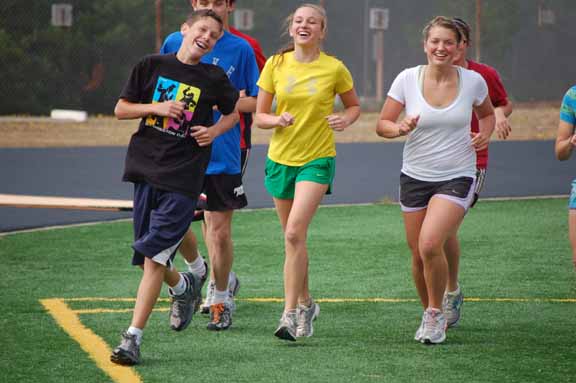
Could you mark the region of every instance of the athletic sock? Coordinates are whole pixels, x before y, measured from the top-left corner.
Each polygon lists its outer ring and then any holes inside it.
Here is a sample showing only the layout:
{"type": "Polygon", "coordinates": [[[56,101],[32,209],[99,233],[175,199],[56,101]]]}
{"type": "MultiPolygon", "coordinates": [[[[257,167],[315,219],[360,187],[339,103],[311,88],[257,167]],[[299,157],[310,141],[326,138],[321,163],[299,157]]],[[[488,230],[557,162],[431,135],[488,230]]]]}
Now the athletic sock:
{"type": "Polygon", "coordinates": [[[171,296],[175,296],[183,294],[186,290],[187,284],[186,280],[181,273],[180,275],[179,273],[180,278],[177,284],[176,285],[169,288],[169,293],[171,296]]]}
{"type": "Polygon", "coordinates": [[[207,271],[206,266],[204,260],[200,255],[200,253],[199,252],[197,258],[193,261],[189,263],[188,261],[185,261],[188,267],[188,270],[195,275],[200,277],[200,278],[204,277],[207,271]]]}
{"type": "Polygon", "coordinates": [[[216,288],[214,294],[214,298],[212,302],[212,304],[215,304],[224,303],[228,296],[228,290],[220,291],[216,288]]]}
{"type": "Polygon", "coordinates": [[[130,326],[127,331],[128,334],[137,336],[136,337],[136,342],[139,346],[141,343],[143,332],[143,330],[135,327],[130,326]]]}
{"type": "Polygon", "coordinates": [[[457,289],[453,291],[448,291],[447,294],[452,295],[458,295],[460,292],[460,286],[458,285],[457,289]]]}
{"type": "Polygon", "coordinates": [[[313,301],[311,297],[310,297],[305,301],[300,301],[297,303],[301,306],[305,306],[303,307],[310,308],[311,306],[313,301]]]}

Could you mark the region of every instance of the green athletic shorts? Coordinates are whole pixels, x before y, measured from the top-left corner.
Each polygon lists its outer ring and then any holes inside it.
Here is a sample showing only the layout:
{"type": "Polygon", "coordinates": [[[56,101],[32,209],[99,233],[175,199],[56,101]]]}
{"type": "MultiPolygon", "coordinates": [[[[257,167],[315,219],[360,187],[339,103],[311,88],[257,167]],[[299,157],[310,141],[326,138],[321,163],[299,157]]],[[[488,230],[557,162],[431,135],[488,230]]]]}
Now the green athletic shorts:
{"type": "Polygon", "coordinates": [[[332,185],[335,173],[335,157],[326,157],[311,161],[301,166],[289,166],[280,164],[273,161],[269,158],[267,158],[265,170],[265,186],[267,190],[274,198],[285,199],[293,199],[294,197],[296,183],[302,181],[309,181],[321,184],[325,184],[329,185],[328,190],[326,194],[331,194],[332,185]]]}

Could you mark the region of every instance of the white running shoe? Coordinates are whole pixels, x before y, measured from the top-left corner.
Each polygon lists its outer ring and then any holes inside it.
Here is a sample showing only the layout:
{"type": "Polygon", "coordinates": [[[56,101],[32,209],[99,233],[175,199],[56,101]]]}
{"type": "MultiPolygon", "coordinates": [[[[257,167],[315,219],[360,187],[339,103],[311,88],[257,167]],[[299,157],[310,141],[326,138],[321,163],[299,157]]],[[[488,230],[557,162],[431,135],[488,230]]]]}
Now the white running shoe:
{"type": "Polygon", "coordinates": [[[274,334],[277,337],[283,340],[296,341],[297,324],[298,320],[296,310],[292,310],[288,312],[284,312],[280,320],[279,325],[274,334]]]}
{"type": "Polygon", "coordinates": [[[236,296],[240,287],[240,283],[238,278],[235,272],[230,271],[229,275],[228,288],[228,296],[226,301],[231,312],[233,314],[236,310],[235,296],[236,296]]]}
{"type": "Polygon", "coordinates": [[[439,309],[428,308],[425,312],[424,328],[422,334],[421,342],[425,344],[438,344],[444,342],[446,338],[446,331],[447,323],[443,313],[439,309]]]}
{"type": "Polygon", "coordinates": [[[426,312],[424,312],[422,316],[421,322],[415,334],[414,339],[419,342],[422,340],[422,335],[423,335],[426,312]]]}
{"type": "Polygon", "coordinates": [[[318,316],[320,312],[320,306],[312,300],[310,306],[305,306],[298,303],[297,309],[297,313],[298,323],[296,335],[298,337],[311,337],[313,334],[313,322],[318,316]]]}
{"type": "Polygon", "coordinates": [[[201,313],[204,314],[209,314],[210,310],[210,305],[211,307],[214,298],[215,290],[215,282],[214,280],[210,280],[207,287],[205,300],[201,306],[201,313]]]}
{"type": "Polygon", "coordinates": [[[464,299],[460,286],[457,291],[450,293],[446,292],[444,295],[443,304],[443,311],[446,318],[448,328],[457,326],[460,320],[461,314],[461,309],[464,299]]]}

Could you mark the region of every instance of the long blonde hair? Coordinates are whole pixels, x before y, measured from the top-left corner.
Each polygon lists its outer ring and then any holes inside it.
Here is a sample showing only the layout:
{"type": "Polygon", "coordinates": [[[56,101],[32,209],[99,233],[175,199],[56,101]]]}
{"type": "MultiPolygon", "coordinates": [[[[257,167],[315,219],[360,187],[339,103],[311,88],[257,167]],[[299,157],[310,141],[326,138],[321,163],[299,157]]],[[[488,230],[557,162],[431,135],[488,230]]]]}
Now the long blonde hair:
{"type": "MultiPolygon", "coordinates": [[[[284,28],[283,36],[289,36],[289,31],[291,26],[293,22],[294,16],[297,11],[302,8],[311,8],[321,15],[322,21],[321,19],[322,32],[326,34],[327,26],[327,14],[325,8],[317,4],[305,3],[297,7],[283,22],[284,28]]],[[[293,41],[291,41],[276,52],[276,56],[274,60],[274,66],[278,66],[281,65],[284,59],[284,54],[295,50],[295,47],[293,41]]]]}

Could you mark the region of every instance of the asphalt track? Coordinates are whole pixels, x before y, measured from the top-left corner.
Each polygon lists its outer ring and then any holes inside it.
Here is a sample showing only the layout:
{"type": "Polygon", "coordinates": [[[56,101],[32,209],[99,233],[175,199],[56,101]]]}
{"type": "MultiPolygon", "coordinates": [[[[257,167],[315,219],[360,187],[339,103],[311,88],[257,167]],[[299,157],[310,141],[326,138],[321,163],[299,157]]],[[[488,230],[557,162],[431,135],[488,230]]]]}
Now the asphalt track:
{"type": "MultiPolygon", "coordinates": [[[[131,199],[132,185],[121,182],[126,147],[80,147],[82,148],[0,149],[0,194],[20,194],[92,198],[131,199]]],[[[485,189],[481,197],[519,197],[553,195],[567,195],[570,190],[570,182],[576,175],[573,159],[563,162],[557,161],[554,156],[554,141],[527,141],[505,142],[499,141],[491,144],[489,169],[485,189]]],[[[352,143],[337,145],[337,171],[333,195],[325,197],[323,204],[345,204],[378,202],[384,199],[397,200],[399,172],[401,165],[403,143],[352,143]]],[[[4,232],[48,226],[125,218],[131,217],[131,213],[0,207],[0,232],[4,232]]],[[[244,184],[251,208],[273,207],[272,200],[263,187],[264,166],[267,148],[261,145],[253,147],[244,184]]]]}

